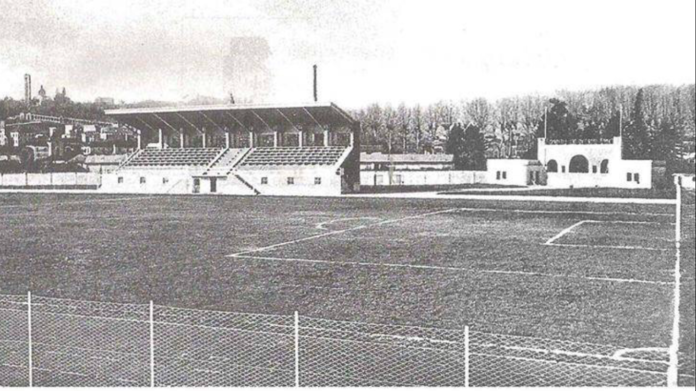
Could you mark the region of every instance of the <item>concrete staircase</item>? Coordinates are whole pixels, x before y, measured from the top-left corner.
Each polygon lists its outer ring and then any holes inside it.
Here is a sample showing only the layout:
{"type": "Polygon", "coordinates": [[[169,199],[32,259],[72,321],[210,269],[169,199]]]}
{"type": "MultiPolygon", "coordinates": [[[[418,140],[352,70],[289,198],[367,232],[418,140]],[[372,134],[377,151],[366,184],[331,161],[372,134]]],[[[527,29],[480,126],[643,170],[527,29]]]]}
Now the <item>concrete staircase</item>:
{"type": "Polygon", "coordinates": [[[226,150],[219,156],[211,164],[203,173],[204,176],[228,176],[245,155],[249,152],[249,148],[238,148],[240,149],[231,148],[226,150]]]}

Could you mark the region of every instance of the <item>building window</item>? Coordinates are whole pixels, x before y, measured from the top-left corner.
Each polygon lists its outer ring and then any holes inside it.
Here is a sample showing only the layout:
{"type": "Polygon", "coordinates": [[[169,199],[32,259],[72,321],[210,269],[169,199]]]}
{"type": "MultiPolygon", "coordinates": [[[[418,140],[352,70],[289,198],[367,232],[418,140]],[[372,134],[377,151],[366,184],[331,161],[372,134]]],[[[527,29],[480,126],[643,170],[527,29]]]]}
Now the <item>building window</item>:
{"type": "Polygon", "coordinates": [[[287,184],[290,185],[294,185],[295,181],[294,182],[294,177],[287,177],[287,184]]]}
{"type": "Polygon", "coordinates": [[[170,181],[169,180],[167,177],[163,177],[162,179],[162,183],[165,184],[166,184],[170,181]]]}
{"type": "Polygon", "coordinates": [[[322,182],[321,177],[315,177],[314,182],[315,185],[321,185],[322,182]]]}
{"type": "Polygon", "coordinates": [[[262,177],[261,180],[261,184],[263,185],[267,185],[268,183],[268,177],[262,177]]]}
{"type": "Polygon", "coordinates": [[[145,184],[146,182],[146,178],[144,177],[140,177],[140,184],[145,184]]]}
{"type": "Polygon", "coordinates": [[[627,173],[627,182],[631,182],[632,180],[632,173],[627,173]]]}
{"type": "Polygon", "coordinates": [[[595,165],[593,165],[592,168],[592,172],[596,174],[598,170],[597,166],[595,165]]]}
{"type": "Polygon", "coordinates": [[[507,172],[505,171],[502,172],[502,177],[503,179],[507,179],[507,172]]]}
{"type": "Polygon", "coordinates": [[[558,165],[556,161],[555,160],[551,160],[547,162],[547,171],[555,173],[558,172],[558,165]]]}
{"type": "Polygon", "coordinates": [[[119,185],[120,184],[123,184],[124,182],[124,178],[122,177],[118,177],[117,181],[119,185]]]}
{"type": "Polygon", "coordinates": [[[602,161],[600,165],[600,173],[603,174],[608,174],[609,172],[609,166],[608,168],[609,161],[606,159],[602,161]]]}
{"type": "Polygon", "coordinates": [[[496,180],[500,180],[501,178],[501,173],[502,172],[498,171],[496,173],[496,180]]]}
{"type": "Polygon", "coordinates": [[[639,184],[640,182],[640,175],[639,173],[635,173],[634,176],[634,181],[639,184]]]}
{"type": "Polygon", "coordinates": [[[562,166],[561,169],[562,169],[562,173],[565,173],[566,171],[566,166],[562,166]]]}

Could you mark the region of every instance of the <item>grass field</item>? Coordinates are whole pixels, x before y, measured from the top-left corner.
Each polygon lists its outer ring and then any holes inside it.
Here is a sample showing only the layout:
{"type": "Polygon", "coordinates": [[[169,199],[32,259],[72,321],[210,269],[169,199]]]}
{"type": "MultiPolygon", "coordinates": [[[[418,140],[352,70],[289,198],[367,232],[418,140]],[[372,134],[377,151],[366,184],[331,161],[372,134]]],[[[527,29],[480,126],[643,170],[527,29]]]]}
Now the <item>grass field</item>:
{"type": "MultiPolygon", "coordinates": [[[[75,299],[143,303],[152,299],[159,305],[286,315],[298,310],[302,315],[342,320],[453,328],[468,326],[479,331],[639,348],[666,348],[671,341],[674,268],[674,205],[642,205],[346,198],[264,198],[242,197],[25,195],[0,194],[0,294],[24,294],[28,288],[38,295],[75,299]]],[[[694,328],[694,250],[682,253],[682,371],[693,384],[694,328]]]]}

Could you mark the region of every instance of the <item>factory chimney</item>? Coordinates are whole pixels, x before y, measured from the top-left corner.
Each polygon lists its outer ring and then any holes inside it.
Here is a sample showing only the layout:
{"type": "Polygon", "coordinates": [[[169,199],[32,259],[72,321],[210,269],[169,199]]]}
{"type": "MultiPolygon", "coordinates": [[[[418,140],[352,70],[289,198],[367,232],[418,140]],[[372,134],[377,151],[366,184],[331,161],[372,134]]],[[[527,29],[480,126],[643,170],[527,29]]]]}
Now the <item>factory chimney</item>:
{"type": "Polygon", "coordinates": [[[318,66],[316,64],[314,65],[313,66],[313,90],[314,102],[317,102],[318,100],[317,78],[317,70],[318,66]]]}
{"type": "Polygon", "coordinates": [[[32,105],[31,104],[32,93],[31,84],[31,75],[29,74],[25,74],[24,78],[25,82],[25,104],[28,106],[32,105]]]}

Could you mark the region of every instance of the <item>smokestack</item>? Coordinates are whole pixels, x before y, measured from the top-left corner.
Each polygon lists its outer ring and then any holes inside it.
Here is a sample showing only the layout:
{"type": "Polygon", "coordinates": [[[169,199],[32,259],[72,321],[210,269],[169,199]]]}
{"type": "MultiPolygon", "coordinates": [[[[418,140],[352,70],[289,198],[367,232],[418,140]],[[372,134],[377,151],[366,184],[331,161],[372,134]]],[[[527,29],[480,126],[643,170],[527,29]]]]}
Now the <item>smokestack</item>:
{"type": "Polygon", "coordinates": [[[318,66],[316,64],[314,65],[313,66],[313,90],[314,102],[317,102],[318,100],[317,78],[317,70],[318,66]]]}
{"type": "Polygon", "coordinates": [[[25,103],[28,107],[31,103],[32,94],[31,85],[31,75],[29,74],[25,74],[24,78],[25,82],[25,103]]]}

